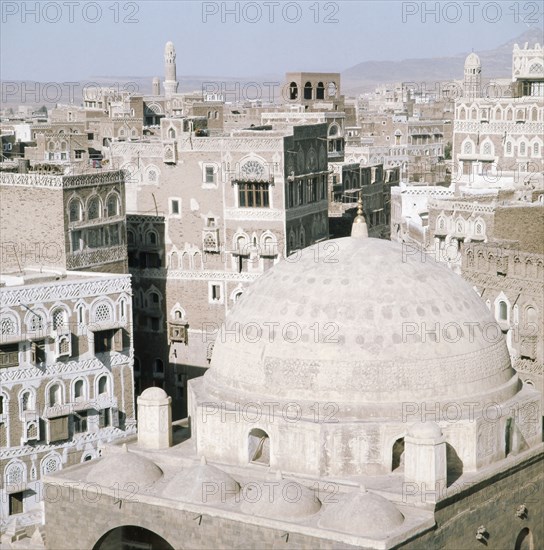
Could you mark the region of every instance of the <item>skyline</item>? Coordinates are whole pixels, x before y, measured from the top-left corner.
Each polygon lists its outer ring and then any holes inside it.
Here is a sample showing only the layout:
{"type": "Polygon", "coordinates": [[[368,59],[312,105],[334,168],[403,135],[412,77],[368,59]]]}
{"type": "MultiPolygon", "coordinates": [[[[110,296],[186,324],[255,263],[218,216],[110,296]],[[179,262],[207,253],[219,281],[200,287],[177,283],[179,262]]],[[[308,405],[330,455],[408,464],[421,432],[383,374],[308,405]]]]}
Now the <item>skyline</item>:
{"type": "Polygon", "coordinates": [[[2,31],[0,39],[4,60],[0,75],[2,80],[67,81],[102,76],[162,77],[164,43],[170,39],[176,44],[178,75],[212,75],[237,77],[270,76],[298,70],[340,72],[364,61],[396,61],[429,57],[429,44],[433,45],[433,58],[458,55],[471,50],[480,51],[496,48],[542,21],[542,13],[532,11],[534,1],[521,4],[502,2],[500,18],[492,2],[475,2],[471,14],[466,3],[449,2],[441,5],[441,11],[432,13],[434,2],[350,2],[342,1],[321,3],[313,2],[100,2],[100,15],[95,2],[44,2],[36,12],[34,2],[2,2],[2,31]],[[117,54],[122,49],[133,53],[129,56],[117,54]],[[297,48],[297,61],[292,60],[292,51],[297,48]],[[26,41],[17,39],[27,33],[26,41]],[[384,24],[390,26],[384,34],[384,24]]]}

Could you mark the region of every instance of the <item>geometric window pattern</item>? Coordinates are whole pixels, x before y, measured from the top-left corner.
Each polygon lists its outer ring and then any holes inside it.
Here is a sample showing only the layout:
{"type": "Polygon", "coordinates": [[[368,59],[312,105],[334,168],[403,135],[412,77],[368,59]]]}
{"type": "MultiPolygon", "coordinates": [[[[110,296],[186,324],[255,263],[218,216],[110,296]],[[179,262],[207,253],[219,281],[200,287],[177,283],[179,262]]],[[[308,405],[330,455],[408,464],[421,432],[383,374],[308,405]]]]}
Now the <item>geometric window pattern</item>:
{"type": "Polygon", "coordinates": [[[56,330],[60,330],[65,327],[66,323],[66,316],[65,311],[61,309],[57,309],[53,314],[53,329],[56,330]]]}
{"type": "Polygon", "coordinates": [[[112,316],[111,313],[111,309],[109,305],[107,304],[101,304],[99,305],[98,305],[95,311],[95,321],[100,322],[110,320],[112,316]]]}
{"type": "Polygon", "coordinates": [[[0,330],[1,334],[5,336],[8,335],[12,335],[16,334],[16,324],[14,320],[10,318],[5,318],[1,320],[0,330]]]}
{"type": "Polygon", "coordinates": [[[6,468],[5,474],[5,478],[6,484],[17,485],[23,483],[24,479],[24,467],[20,464],[15,463],[10,465],[6,468]]]}
{"type": "Polygon", "coordinates": [[[52,457],[46,460],[45,460],[42,466],[42,474],[46,475],[49,474],[56,472],[59,468],[60,466],[58,458],[54,457],[52,457]]]}

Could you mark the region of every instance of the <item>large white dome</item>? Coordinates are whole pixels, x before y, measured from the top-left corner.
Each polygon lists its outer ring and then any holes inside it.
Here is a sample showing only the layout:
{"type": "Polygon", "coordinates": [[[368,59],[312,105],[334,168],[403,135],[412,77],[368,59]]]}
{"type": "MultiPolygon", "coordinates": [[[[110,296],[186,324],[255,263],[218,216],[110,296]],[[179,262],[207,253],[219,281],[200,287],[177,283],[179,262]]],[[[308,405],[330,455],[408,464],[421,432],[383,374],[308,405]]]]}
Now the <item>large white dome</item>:
{"type": "Polygon", "coordinates": [[[484,395],[488,399],[509,397],[515,393],[517,386],[505,341],[483,301],[462,278],[434,260],[392,242],[372,238],[358,239],[349,237],[322,243],[303,250],[298,258],[285,259],[255,282],[227,316],[226,330],[217,337],[210,369],[204,377],[205,388],[217,396],[224,394],[303,401],[331,401],[364,405],[396,403],[412,399],[434,401],[484,395]]]}

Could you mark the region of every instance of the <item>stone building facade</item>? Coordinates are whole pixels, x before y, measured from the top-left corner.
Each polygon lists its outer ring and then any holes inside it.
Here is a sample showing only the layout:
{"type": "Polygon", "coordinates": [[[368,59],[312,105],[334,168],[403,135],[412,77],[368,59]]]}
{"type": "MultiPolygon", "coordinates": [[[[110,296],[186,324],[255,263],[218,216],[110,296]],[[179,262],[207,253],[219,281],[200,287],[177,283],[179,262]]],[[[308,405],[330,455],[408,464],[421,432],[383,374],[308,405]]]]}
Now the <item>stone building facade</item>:
{"type": "MultiPolygon", "coordinates": [[[[477,93],[478,79],[472,80],[466,85],[466,96],[456,101],[453,148],[454,169],[460,184],[479,187],[486,187],[511,185],[542,172],[544,168],[543,138],[544,132],[544,67],[542,46],[537,44],[530,49],[527,44],[522,49],[516,44],[513,49],[512,75],[513,97],[505,97],[506,93],[499,91],[496,98],[491,90],[488,94],[477,93]]],[[[470,70],[478,70],[471,54],[467,60],[470,70]]]]}
{"type": "Polygon", "coordinates": [[[71,465],[99,457],[99,443],[113,440],[135,432],[135,423],[132,360],[132,289],[129,275],[41,270],[24,270],[26,272],[0,276],[0,442],[0,494],[2,542],[9,542],[24,535],[26,525],[43,523],[43,497],[42,476],[71,465]]]}
{"type": "Polygon", "coordinates": [[[79,175],[47,174],[29,171],[25,167],[24,171],[0,171],[0,232],[3,272],[43,267],[58,268],[69,270],[85,270],[116,273],[127,273],[127,267],[124,174],[120,171],[104,171],[79,175]]]}

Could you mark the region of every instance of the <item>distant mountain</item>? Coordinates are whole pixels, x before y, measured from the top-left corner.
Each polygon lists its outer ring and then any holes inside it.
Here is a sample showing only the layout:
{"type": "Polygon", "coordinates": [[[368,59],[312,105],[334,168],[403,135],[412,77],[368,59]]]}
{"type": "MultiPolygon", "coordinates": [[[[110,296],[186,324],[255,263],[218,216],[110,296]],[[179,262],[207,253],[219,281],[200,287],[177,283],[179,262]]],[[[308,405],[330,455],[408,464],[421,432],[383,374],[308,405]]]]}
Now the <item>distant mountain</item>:
{"type": "MultiPolygon", "coordinates": [[[[408,59],[400,61],[369,61],[358,64],[342,72],[342,90],[344,94],[349,95],[356,94],[374,89],[378,85],[383,83],[404,82],[429,82],[459,80],[463,78],[463,72],[465,57],[471,52],[465,52],[449,57],[414,59],[408,59]]],[[[511,77],[512,55],[513,44],[517,43],[522,47],[527,42],[531,45],[544,43],[544,32],[536,27],[529,29],[517,37],[492,50],[477,52],[482,62],[482,75],[485,79],[490,78],[511,77]]]]}

